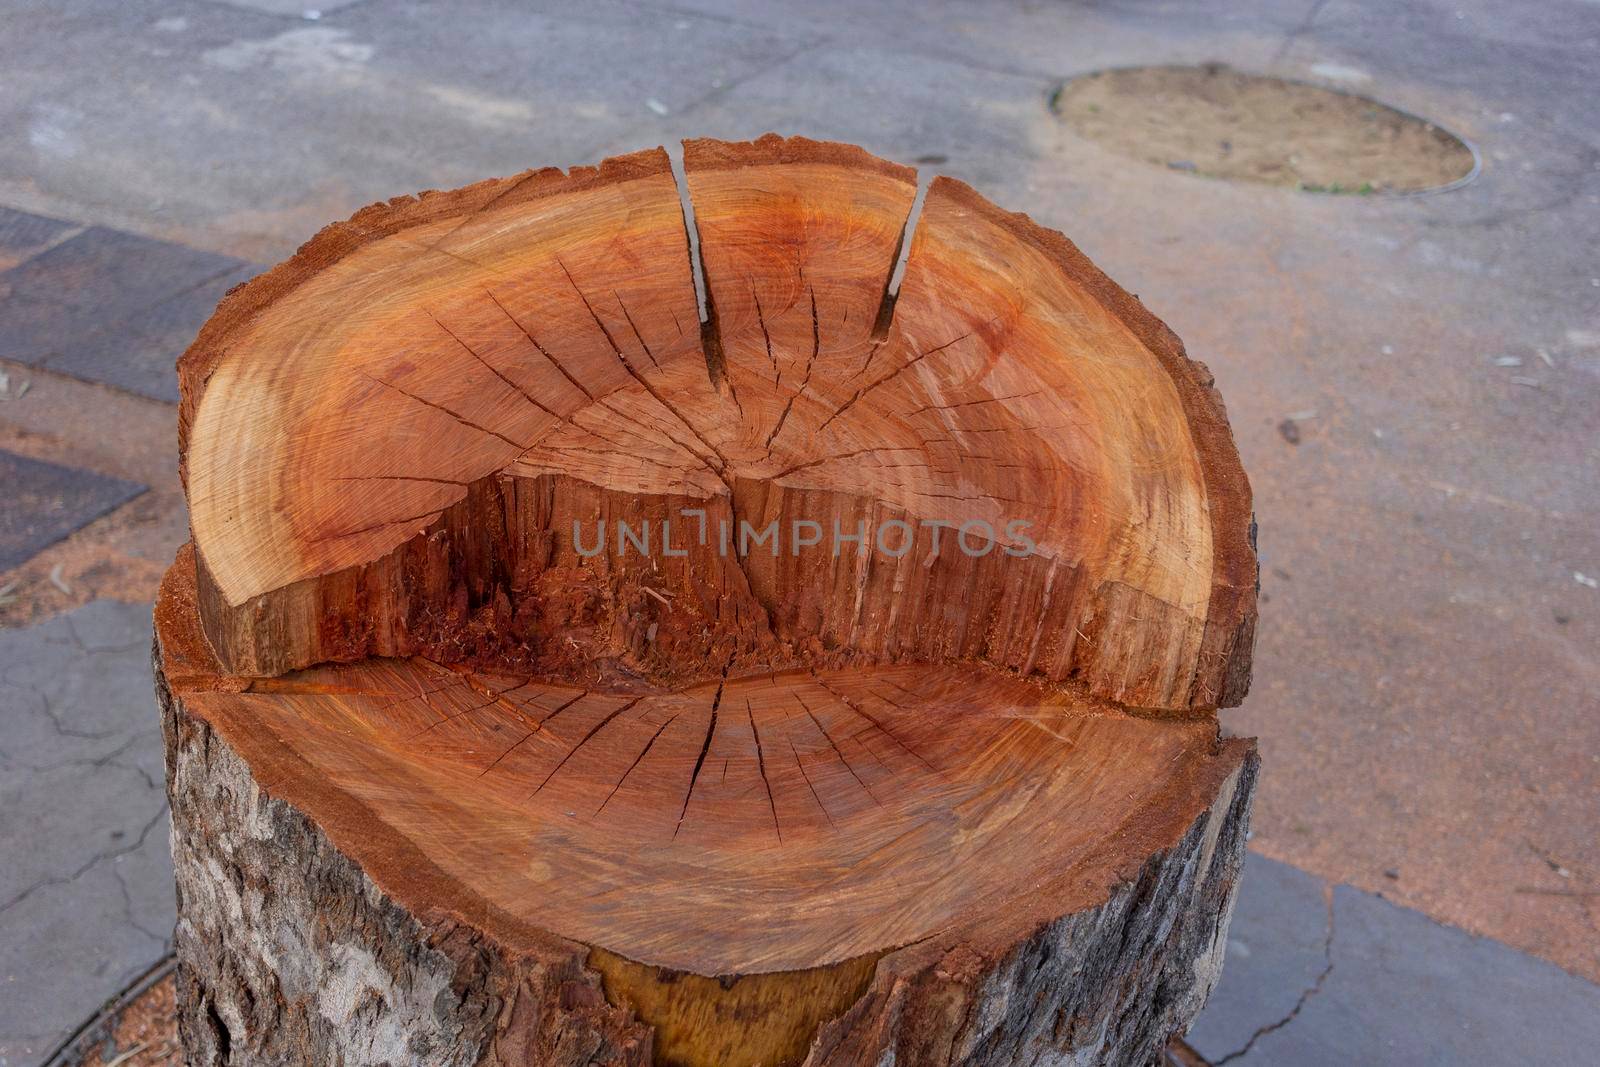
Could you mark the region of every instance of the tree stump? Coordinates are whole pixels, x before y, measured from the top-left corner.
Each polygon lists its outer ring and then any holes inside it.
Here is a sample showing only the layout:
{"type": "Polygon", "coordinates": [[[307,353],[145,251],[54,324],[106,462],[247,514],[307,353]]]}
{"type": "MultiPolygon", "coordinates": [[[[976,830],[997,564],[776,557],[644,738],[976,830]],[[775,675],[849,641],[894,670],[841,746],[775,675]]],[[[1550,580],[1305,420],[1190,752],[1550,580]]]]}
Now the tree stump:
{"type": "Polygon", "coordinates": [[[686,142],[685,175],[705,294],[702,317],[680,191],[662,150],[381,203],[323,231],[288,262],[229,294],[182,361],[181,451],[193,531],[157,601],[157,687],[164,712],[178,884],[180,1029],[193,1064],[1146,1064],[1195,1017],[1219,972],[1256,767],[1253,741],[1220,738],[1215,709],[1241,700],[1249,677],[1256,576],[1248,487],[1210,378],[1167,329],[1060,237],[942,177],[929,187],[895,293],[889,288],[916,194],[915,174],[850,146],[768,137],[752,143],[686,142]]]}

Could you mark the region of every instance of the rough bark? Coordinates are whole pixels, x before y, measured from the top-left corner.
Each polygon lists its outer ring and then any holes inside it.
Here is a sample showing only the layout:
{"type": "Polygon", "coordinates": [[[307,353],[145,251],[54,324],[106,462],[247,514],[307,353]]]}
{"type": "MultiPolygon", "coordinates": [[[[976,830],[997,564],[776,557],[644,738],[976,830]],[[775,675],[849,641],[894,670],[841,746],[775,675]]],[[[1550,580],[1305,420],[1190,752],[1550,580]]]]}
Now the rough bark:
{"type": "Polygon", "coordinates": [[[179,1029],[192,1066],[227,1067],[280,1064],[398,1065],[650,1064],[650,1031],[606,1002],[596,974],[585,967],[585,949],[554,939],[515,954],[468,925],[407,910],[382,892],[298,810],[264,792],[246,763],[202,720],[188,714],[167,685],[159,647],[154,668],[167,748],[168,792],[173,805],[173,851],[180,915],[177,932],[179,1029]]]}

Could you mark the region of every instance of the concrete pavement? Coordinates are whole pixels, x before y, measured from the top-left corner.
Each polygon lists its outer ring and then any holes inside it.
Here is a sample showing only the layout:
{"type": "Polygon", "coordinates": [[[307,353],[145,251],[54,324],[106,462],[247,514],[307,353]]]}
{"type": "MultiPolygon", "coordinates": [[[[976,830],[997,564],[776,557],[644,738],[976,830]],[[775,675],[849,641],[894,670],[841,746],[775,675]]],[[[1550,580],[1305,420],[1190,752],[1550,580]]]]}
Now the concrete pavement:
{"type": "MultiPolygon", "coordinates": [[[[1,451],[149,489],[0,575],[0,626],[39,627],[96,598],[144,603],[184,529],[173,459],[170,360],[219,287],[285,255],[319,226],[375,199],[541,165],[578,163],[687,135],[750,137],[770,129],[857,141],[886,156],[969,180],[1000,203],[1060,228],[1171,324],[1218,376],[1255,491],[1264,566],[1255,692],[1226,724],[1261,737],[1265,764],[1253,847],[1326,883],[1350,886],[1549,960],[1576,975],[1600,979],[1600,595],[1600,233],[1600,122],[1590,102],[1600,45],[1600,7],[1577,0],[1534,5],[1486,3],[881,3],[688,0],[679,3],[323,2],[315,18],[280,0],[75,0],[49,5],[0,5],[0,206],[32,214],[0,227],[1,451]],[[1478,145],[1485,169],[1466,189],[1418,198],[1332,197],[1208,180],[1111,156],[1060,127],[1045,104],[1061,78],[1109,65],[1211,61],[1353,89],[1442,122],[1478,145]],[[1277,428],[1297,415],[1298,444],[1277,428]]],[[[1265,1051],[1306,1021],[1312,1000],[1292,1024],[1256,1042],[1265,1051]]]]}

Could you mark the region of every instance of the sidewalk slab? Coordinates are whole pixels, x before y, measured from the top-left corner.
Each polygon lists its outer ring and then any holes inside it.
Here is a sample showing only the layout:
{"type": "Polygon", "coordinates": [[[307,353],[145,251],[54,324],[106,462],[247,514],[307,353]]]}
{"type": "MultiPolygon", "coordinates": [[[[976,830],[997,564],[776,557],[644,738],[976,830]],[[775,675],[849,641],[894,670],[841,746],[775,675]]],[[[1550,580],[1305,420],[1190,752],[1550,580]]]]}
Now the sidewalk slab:
{"type": "Polygon", "coordinates": [[[246,264],[120,320],[107,321],[98,328],[70,338],[45,364],[50,370],[115,387],[153,399],[175,403],[180,400],[175,365],[228,290],[254,277],[261,268],[246,264]]]}
{"type": "Polygon", "coordinates": [[[126,319],[162,301],[242,266],[232,258],[101,226],[90,226],[80,233],[0,275],[0,283],[10,295],[96,315],[106,319],[126,319]]]}
{"type": "MultiPolygon", "coordinates": [[[[674,143],[683,138],[749,139],[774,131],[857,144],[880,156],[917,167],[925,183],[936,173],[957,176],[976,184],[1002,204],[1024,203],[1023,174],[1015,162],[1031,154],[1034,128],[1041,123],[1051,82],[1047,79],[986,70],[911,52],[833,44],[804,52],[749,77],[735,94],[716,97],[681,115],[664,116],[650,125],[646,143],[674,143]]],[[[628,137],[605,145],[599,155],[627,151],[640,135],[630,132],[628,137]]]]}
{"type": "Polygon", "coordinates": [[[76,228],[73,223],[0,206],[0,271],[5,271],[41,252],[76,228]]]}
{"type": "Polygon", "coordinates": [[[4,507],[0,511],[0,572],[20,565],[45,548],[144,492],[147,487],[133,482],[39,460],[0,450],[0,485],[4,494],[4,507]]]}
{"type": "Polygon", "coordinates": [[[1249,852],[1230,926],[1222,978],[1186,1040],[1215,1061],[1245,1047],[1258,1030],[1292,1014],[1307,990],[1313,988],[1327,965],[1331,898],[1323,881],[1292,866],[1249,852]]]}
{"type": "Polygon", "coordinates": [[[106,1000],[169,952],[175,913],[165,794],[163,748],[149,665],[151,633],[150,605],[98,601],[34,627],[0,633],[0,783],[0,852],[8,861],[0,866],[0,1067],[41,1064],[52,1049],[106,1000]]]}
{"type": "Polygon", "coordinates": [[[1222,980],[1187,1040],[1215,1065],[1341,1067],[1354,1063],[1393,1064],[1445,1063],[1489,1067],[1510,1063],[1561,1064],[1591,1062],[1600,1041],[1600,987],[1498,942],[1439,924],[1424,915],[1348,886],[1330,886],[1294,868],[1252,852],[1248,859],[1232,924],[1222,980]]]}
{"type": "Polygon", "coordinates": [[[0,357],[114,386],[157,399],[177,401],[174,362],[227,289],[254,274],[257,269],[237,259],[100,226],[92,226],[0,274],[0,357]]]}
{"type": "Polygon", "coordinates": [[[462,2],[444,15],[430,6],[370,0],[341,7],[329,3],[318,20],[287,18],[250,7],[184,1],[69,0],[48,13],[15,20],[5,54],[18,105],[0,117],[0,187],[41,190],[99,222],[132,214],[163,235],[265,262],[282,258],[321,227],[377,200],[543,167],[583,163],[598,145],[619,140],[633,150],[657,144],[645,134],[627,135],[656,117],[658,107],[676,114],[789,56],[805,42],[766,29],[683,11],[615,3],[566,4],[549,14],[520,3],[462,2]],[[80,69],[93,56],[96,78],[64,78],[60,72],[80,69]]]}

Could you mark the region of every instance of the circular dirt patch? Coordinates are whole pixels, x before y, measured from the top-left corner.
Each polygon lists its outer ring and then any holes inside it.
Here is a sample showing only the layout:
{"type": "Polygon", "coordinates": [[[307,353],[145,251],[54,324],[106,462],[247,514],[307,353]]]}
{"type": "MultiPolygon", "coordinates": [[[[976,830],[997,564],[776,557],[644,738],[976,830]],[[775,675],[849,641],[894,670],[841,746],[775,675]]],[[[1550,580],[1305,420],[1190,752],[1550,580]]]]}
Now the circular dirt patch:
{"type": "Polygon", "coordinates": [[[1309,191],[1358,194],[1412,192],[1448,186],[1472,176],[1478,163],[1472,149],[1457,137],[1421,119],[1368,99],[1302,83],[1241,73],[1219,64],[1196,67],[1152,67],[1109,70],[1083,76],[1066,84],[1053,99],[1053,108],[1076,133],[1119,154],[1207,176],[1297,187],[1309,191]]]}

